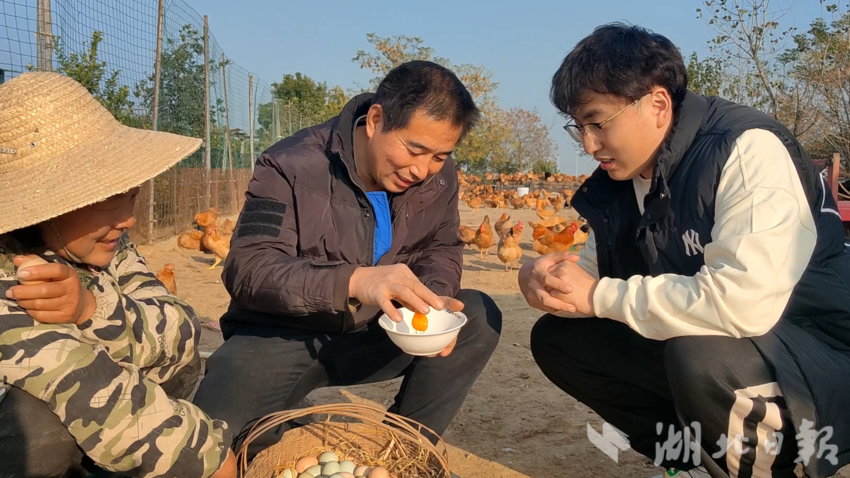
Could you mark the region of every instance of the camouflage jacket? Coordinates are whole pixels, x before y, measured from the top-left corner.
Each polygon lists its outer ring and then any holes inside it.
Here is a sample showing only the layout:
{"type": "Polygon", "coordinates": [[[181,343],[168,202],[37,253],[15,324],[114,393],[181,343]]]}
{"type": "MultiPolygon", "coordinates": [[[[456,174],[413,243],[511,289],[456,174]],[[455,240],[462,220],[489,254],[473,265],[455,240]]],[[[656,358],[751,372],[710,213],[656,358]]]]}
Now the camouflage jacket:
{"type": "Polygon", "coordinates": [[[114,259],[106,269],[88,268],[72,265],[50,251],[38,250],[37,254],[48,261],[64,263],[75,268],[83,284],[96,298],[97,308],[91,319],[79,326],[71,324],[41,324],[33,319],[13,301],[5,298],[5,290],[17,284],[13,257],[23,253],[23,248],[14,238],[0,235],[0,381],[23,390],[45,402],[60,419],[85,453],[99,466],[107,470],[140,477],[164,476],[186,478],[211,476],[220,466],[227,455],[230,438],[225,422],[212,419],[191,403],[169,397],[160,385],[198,357],[197,345],[200,335],[200,324],[192,308],[180,299],[169,294],[125,235],[114,259]]]}

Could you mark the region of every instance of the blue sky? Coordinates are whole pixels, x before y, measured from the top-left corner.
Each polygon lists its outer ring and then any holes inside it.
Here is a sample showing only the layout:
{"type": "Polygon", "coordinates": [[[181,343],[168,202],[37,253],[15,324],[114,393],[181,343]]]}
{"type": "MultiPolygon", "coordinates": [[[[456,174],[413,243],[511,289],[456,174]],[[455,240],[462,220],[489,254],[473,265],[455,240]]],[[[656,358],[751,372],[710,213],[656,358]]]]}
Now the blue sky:
{"type": "MultiPolygon", "coordinates": [[[[612,21],[624,21],[642,25],[668,37],[687,54],[696,50],[701,56],[708,51],[706,41],[714,35],[704,21],[697,18],[696,9],[702,2],[677,0],[560,0],[494,0],[490,1],[432,0],[425,2],[407,2],[375,0],[369,2],[244,0],[239,3],[221,0],[187,0],[199,13],[210,15],[210,27],[222,48],[239,64],[257,73],[267,82],[276,81],[285,73],[301,72],[317,80],[348,87],[357,83],[366,85],[371,75],[351,61],[358,49],[369,49],[365,33],[374,32],[381,36],[401,34],[420,37],[440,55],[450,58],[454,63],[471,63],[488,67],[500,85],[497,93],[502,107],[536,108],[548,125],[552,126],[551,134],[558,144],[561,171],[572,173],[575,169],[574,146],[559,126],[562,122],[548,100],[549,81],[565,54],[597,25],[612,21]]],[[[822,12],[819,0],[773,1],[789,10],[780,24],[794,24],[801,29],[822,12]]],[[[592,160],[581,158],[579,173],[589,173],[595,166],[592,160]]]]}
{"type": "MultiPolygon", "coordinates": [[[[449,57],[454,64],[469,63],[487,67],[499,85],[497,93],[502,108],[519,107],[538,110],[559,147],[560,169],[568,173],[575,171],[574,144],[560,127],[562,123],[548,99],[549,80],[566,53],[597,25],[613,21],[625,21],[645,26],[670,38],[687,55],[694,50],[702,56],[708,53],[706,41],[714,35],[704,21],[697,18],[696,8],[703,6],[700,0],[445,0],[411,1],[273,0],[166,0],[167,8],[193,18],[193,12],[183,11],[179,4],[184,1],[201,15],[209,15],[211,32],[228,57],[240,67],[259,75],[266,82],[279,81],[284,73],[301,72],[317,80],[345,88],[367,84],[372,74],[350,61],[359,49],[369,49],[365,34],[418,36],[440,56],[449,57]]],[[[113,54],[110,43],[124,41],[135,33],[115,31],[114,22],[93,11],[86,14],[92,18],[65,17],[90,23],[90,28],[107,29],[106,57],[116,59],[115,66],[127,73],[137,70],[147,72],[148,62],[141,54],[154,47],[147,44],[136,57],[117,49],[113,54]]],[[[35,15],[34,0],[4,0],[0,20],[0,37],[31,43],[35,15]]],[[[772,5],[787,10],[780,22],[783,27],[793,25],[804,31],[811,20],[825,13],[820,0],[772,0],[772,5]]],[[[127,24],[145,31],[146,42],[154,41],[148,30],[155,31],[156,0],[145,0],[134,5],[127,15],[140,18],[127,24]]],[[[56,34],[69,36],[75,28],[78,43],[88,38],[89,31],[72,23],[69,28],[57,28],[56,34]]],[[[55,19],[63,18],[60,5],[88,5],[88,0],[55,0],[55,19]]],[[[589,173],[595,166],[593,160],[581,159],[578,173],[589,173]]],[[[10,48],[0,41],[0,64],[10,48]]],[[[35,45],[15,44],[11,50],[33,49],[35,45]]]]}

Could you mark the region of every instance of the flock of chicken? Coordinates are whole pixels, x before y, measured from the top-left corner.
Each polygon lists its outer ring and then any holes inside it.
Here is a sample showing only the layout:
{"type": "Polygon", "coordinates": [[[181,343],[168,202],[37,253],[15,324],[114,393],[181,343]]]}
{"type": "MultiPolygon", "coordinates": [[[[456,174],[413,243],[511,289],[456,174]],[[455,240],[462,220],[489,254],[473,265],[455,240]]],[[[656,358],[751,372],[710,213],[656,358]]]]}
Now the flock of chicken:
{"type": "Polygon", "coordinates": [[[203,229],[180,234],[177,241],[179,248],[204,252],[212,252],[215,257],[215,261],[209,269],[213,269],[229,255],[231,235],[235,226],[234,220],[226,219],[220,226],[218,222],[218,214],[216,208],[211,208],[195,215],[195,223],[203,229]]]}
{"type": "MultiPolygon", "coordinates": [[[[589,228],[585,220],[569,221],[557,215],[566,205],[568,208],[574,191],[568,189],[560,193],[551,193],[542,189],[520,196],[516,189],[496,193],[491,185],[478,185],[468,191],[461,191],[460,196],[475,213],[482,206],[498,209],[506,209],[509,203],[514,209],[534,208],[540,220],[531,222],[533,243],[533,250],[541,255],[557,252],[564,252],[581,249],[586,242],[589,228]]],[[[492,246],[497,246],[497,256],[505,265],[506,271],[511,271],[515,263],[521,259],[523,251],[520,245],[523,226],[522,220],[514,226],[508,213],[503,213],[494,226],[495,236],[488,214],[478,228],[461,225],[458,233],[465,245],[478,247],[482,260],[492,246]]]]}
{"type": "MultiPolygon", "coordinates": [[[[498,209],[506,209],[509,205],[515,209],[533,208],[541,220],[531,222],[534,251],[542,255],[579,249],[587,242],[588,226],[584,220],[568,221],[557,215],[565,206],[569,207],[573,192],[570,188],[560,193],[550,193],[543,188],[520,197],[516,189],[498,192],[489,184],[481,184],[481,178],[458,172],[458,178],[462,189],[458,196],[476,213],[481,206],[498,209]]],[[[503,213],[495,225],[495,234],[488,214],[478,228],[460,225],[459,234],[465,245],[478,247],[482,260],[493,246],[497,246],[497,256],[505,265],[506,270],[511,271],[524,254],[520,245],[524,226],[521,220],[514,225],[508,213],[503,213]]],[[[226,259],[230,249],[230,239],[236,223],[227,218],[219,225],[217,209],[211,208],[195,215],[195,222],[199,228],[179,235],[177,241],[179,248],[215,254],[215,261],[209,269],[213,269],[226,259]]],[[[539,181],[539,176],[531,173],[508,175],[494,175],[490,172],[487,176],[488,182],[500,182],[504,184],[514,182],[539,181]]],[[[168,263],[155,276],[175,295],[177,288],[174,265],[168,263]]],[[[552,175],[546,178],[547,182],[566,183],[584,179],[563,175],[552,175]]]]}
{"type": "MultiPolygon", "coordinates": [[[[236,223],[227,218],[220,226],[218,222],[218,214],[216,208],[210,208],[206,211],[195,215],[195,222],[203,231],[195,229],[179,235],[177,240],[178,246],[182,249],[194,250],[206,253],[211,251],[215,257],[215,263],[208,269],[213,269],[223,260],[227,257],[230,249],[230,239],[236,223]]],[[[174,263],[168,263],[156,273],[156,277],[172,295],[177,295],[177,283],[174,263]]]]}
{"type": "Polygon", "coordinates": [[[538,174],[531,172],[519,172],[510,174],[502,173],[486,173],[483,178],[479,176],[464,173],[459,170],[458,177],[460,186],[462,187],[481,183],[485,181],[493,183],[500,183],[506,185],[523,185],[532,182],[544,181],[550,183],[558,183],[565,184],[580,183],[587,179],[587,175],[574,176],[559,173],[549,174],[538,174]]]}

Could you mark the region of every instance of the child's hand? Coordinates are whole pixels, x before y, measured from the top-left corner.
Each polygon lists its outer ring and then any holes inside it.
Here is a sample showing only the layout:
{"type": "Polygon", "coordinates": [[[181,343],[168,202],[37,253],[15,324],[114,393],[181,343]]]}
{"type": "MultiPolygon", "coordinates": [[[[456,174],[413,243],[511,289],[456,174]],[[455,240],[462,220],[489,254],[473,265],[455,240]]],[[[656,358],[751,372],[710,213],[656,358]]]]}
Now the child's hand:
{"type": "MultiPolygon", "coordinates": [[[[66,265],[54,263],[29,266],[18,270],[19,285],[11,288],[6,292],[6,297],[13,300],[38,322],[49,324],[82,324],[92,316],[96,308],[95,297],[83,287],[74,269],[66,265]]],[[[35,258],[38,256],[17,256],[14,260],[15,265],[19,266],[26,260],[35,258]]]]}

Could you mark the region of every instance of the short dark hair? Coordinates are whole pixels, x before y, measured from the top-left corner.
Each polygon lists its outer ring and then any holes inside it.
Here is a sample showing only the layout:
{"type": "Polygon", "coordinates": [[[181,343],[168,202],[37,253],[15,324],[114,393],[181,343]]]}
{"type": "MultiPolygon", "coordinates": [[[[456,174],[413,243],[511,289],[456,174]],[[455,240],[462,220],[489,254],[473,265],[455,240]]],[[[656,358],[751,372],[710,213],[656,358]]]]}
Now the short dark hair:
{"type": "Polygon", "coordinates": [[[374,97],[374,103],[383,106],[383,131],[391,131],[407,127],[416,110],[422,108],[429,117],[439,121],[448,120],[452,125],[461,127],[462,131],[461,137],[465,136],[475,125],[480,117],[480,113],[471,95],[465,86],[451,70],[433,62],[417,60],[404,63],[392,69],[381,82],[374,97]]]}
{"type": "Polygon", "coordinates": [[[27,227],[9,232],[8,234],[18,241],[22,247],[22,252],[31,252],[46,247],[41,228],[37,225],[32,225],[27,227]]]}
{"type": "Polygon", "coordinates": [[[674,111],[681,104],[687,91],[687,72],[680,51],[669,39],[639,26],[629,25],[617,22],[599,26],[588,36],[581,40],[565,58],[552,80],[550,99],[556,108],[564,114],[569,115],[580,105],[582,95],[588,91],[600,94],[611,94],[633,101],[650,92],[654,86],[666,87],[673,101],[674,111]]]}

